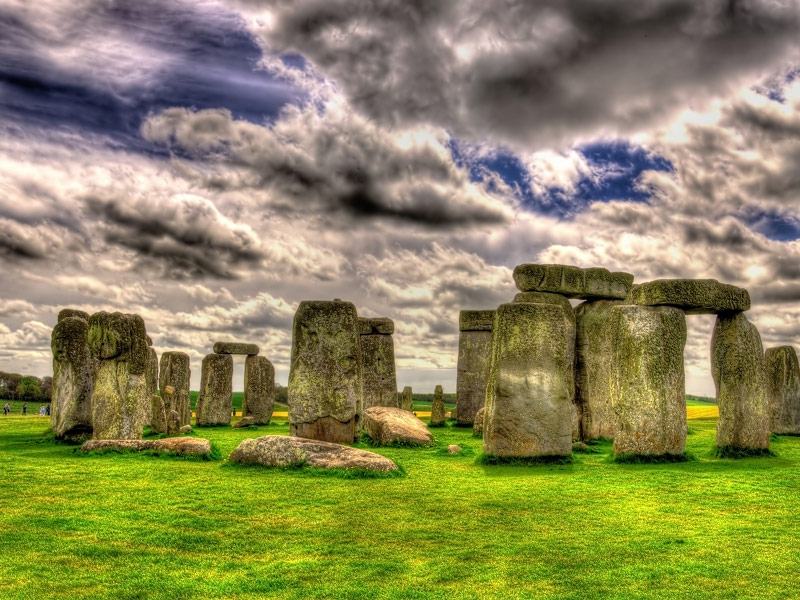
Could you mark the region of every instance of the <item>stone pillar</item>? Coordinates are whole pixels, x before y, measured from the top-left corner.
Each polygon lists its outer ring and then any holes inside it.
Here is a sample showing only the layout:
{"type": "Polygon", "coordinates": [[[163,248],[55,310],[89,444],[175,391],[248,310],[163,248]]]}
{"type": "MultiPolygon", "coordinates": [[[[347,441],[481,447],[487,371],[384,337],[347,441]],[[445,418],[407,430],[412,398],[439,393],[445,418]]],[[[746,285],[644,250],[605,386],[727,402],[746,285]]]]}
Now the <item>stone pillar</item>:
{"type": "Polygon", "coordinates": [[[218,425],[229,425],[232,415],[232,388],[233,360],[230,354],[209,354],[203,358],[201,369],[201,384],[196,407],[196,422],[197,426],[218,425]]]}
{"type": "Polygon", "coordinates": [[[242,417],[253,417],[253,424],[269,424],[272,416],[274,405],[274,365],[264,356],[248,355],[245,360],[244,381],[244,391],[242,407],[242,417]]]}
{"type": "Polygon", "coordinates": [[[191,423],[191,409],[188,399],[190,387],[190,362],[189,355],[183,352],[173,351],[163,352],[161,357],[158,382],[162,397],[166,396],[165,390],[169,386],[173,387],[177,406],[170,405],[169,410],[175,408],[179,413],[182,426],[191,423]],[[182,391],[186,393],[186,398],[184,403],[182,391]]]}
{"type": "Polygon", "coordinates": [[[151,412],[150,425],[152,433],[167,433],[167,411],[165,409],[165,405],[164,398],[155,394],[151,396],[151,412]]]}
{"type": "Polygon", "coordinates": [[[98,362],[92,397],[93,439],[141,439],[144,427],[147,423],[151,398],[147,392],[147,379],[146,372],[149,356],[144,322],[140,316],[131,314],[99,312],[90,316],[88,336],[90,352],[98,362]]]}
{"type": "Polygon", "coordinates": [[[492,329],[494,310],[467,311],[460,311],[459,322],[459,344],[457,366],[457,383],[456,396],[458,425],[465,426],[472,425],[476,414],[484,405],[491,363],[492,329]]]}
{"type": "Polygon", "coordinates": [[[769,449],[771,416],[767,395],[766,367],[761,339],[757,329],[742,312],[734,313],[720,313],[717,317],[712,339],[711,356],[712,375],[717,389],[717,403],[719,410],[716,443],[719,449],[748,450],[765,450],[769,449]]]}
{"type": "Polygon", "coordinates": [[[390,318],[359,318],[361,350],[362,354],[364,385],[364,409],[374,406],[397,407],[397,388],[395,360],[393,339],[394,323],[390,318]]]}
{"type": "Polygon", "coordinates": [[[404,410],[412,412],[413,410],[413,394],[411,386],[406,386],[403,390],[401,395],[400,402],[401,406],[399,407],[404,410]]]}
{"type": "Polygon", "coordinates": [[[443,390],[441,385],[436,385],[435,389],[430,418],[430,426],[437,427],[445,426],[445,409],[443,395],[443,390]]]}
{"type": "Polygon", "coordinates": [[[554,304],[510,303],[499,306],[494,319],[490,378],[487,387],[483,433],[485,454],[498,457],[532,457],[567,456],[571,455],[572,437],[571,406],[574,389],[574,355],[575,333],[574,316],[571,310],[554,304]]]}
{"type": "Polygon", "coordinates": [[[615,415],[614,438],[614,453],[618,455],[682,455],[685,449],[686,425],[684,362],[683,354],[687,333],[684,313],[680,309],[663,306],[643,306],[621,305],[610,308],[610,325],[614,342],[611,357],[611,402],[615,415]]]}
{"type": "Polygon", "coordinates": [[[358,319],[356,309],[352,302],[332,301],[302,301],[294,317],[290,371],[288,385],[288,399],[290,435],[336,443],[352,443],[360,434],[360,417],[363,405],[363,370],[358,319]]]}
{"type": "Polygon", "coordinates": [[[800,366],[797,354],[793,346],[781,346],[768,349],[765,353],[765,359],[767,374],[767,386],[769,402],[771,413],[771,432],[778,434],[789,434],[796,435],[800,434],[800,366]]]}
{"type": "Polygon", "coordinates": [[[92,434],[91,400],[93,388],[93,379],[96,363],[90,354],[88,342],[88,314],[66,308],[59,315],[59,320],[52,333],[51,346],[53,357],[53,383],[51,399],[51,426],[56,438],[74,440],[88,439],[92,434]]]}

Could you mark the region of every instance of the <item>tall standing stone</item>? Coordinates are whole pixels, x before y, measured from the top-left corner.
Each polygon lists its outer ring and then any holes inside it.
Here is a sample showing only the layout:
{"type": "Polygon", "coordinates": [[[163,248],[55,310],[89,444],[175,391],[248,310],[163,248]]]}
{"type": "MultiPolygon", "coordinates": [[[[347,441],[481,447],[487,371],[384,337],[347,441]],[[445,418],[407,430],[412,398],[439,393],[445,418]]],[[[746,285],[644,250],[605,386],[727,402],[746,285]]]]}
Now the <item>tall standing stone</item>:
{"type": "Polygon", "coordinates": [[[244,381],[244,392],[242,406],[242,417],[253,417],[253,424],[269,424],[272,416],[274,405],[274,365],[264,356],[249,355],[245,360],[244,381]]]}
{"type": "Polygon", "coordinates": [[[491,364],[492,329],[495,310],[482,310],[480,311],[461,311],[459,318],[459,342],[457,366],[457,388],[456,392],[457,414],[457,424],[464,426],[472,425],[476,414],[484,405],[491,364]]]}
{"type": "Polygon", "coordinates": [[[405,386],[401,394],[400,401],[400,408],[407,411],[413,411],[413,394],[411,386],[405,386]]]}
{"type": "Polygon", "coordinates": [[[393,338],[394,324],[390,318],[359,318],[361,350],[362,354],[364,385],[364,408],[375,406],[397,407],[397,388],[395,358],[393,338]]]}
{"type": "MultiPolygon", "coordinates": [[[[145,375],[146,376],[148,398],[157,393],[158,389],[158,357],[155,350],[152,346],[148,346],[148,357],[145,375]]],[[[147,410],[147,422],[152,424],[152,403],[149,403],[147,410]]],[[[148,335],[147,339],[149,343],[151,341],[148,335]]]]}
{"type": "Polygon", "coordinates": [[[645,306],[619,305],[610,308],[611,337],[614,341],[611,359],[611,400],[615,415],[614,438],[614,453],[618,455],[648,455],[652,456],[683,455],[685,447],[686,425],[684,361],[683,354],[687,333],[684,313],[680,309],[664,306],[649,307],[645,306]]]}
{"type": "Polygon", "coordinates": [[[200,426],[227,425],[231,422],[232,404],[232,388],[233,360],[231,354],[209,354],[203,358],[201,369],[201,383],[196,408],[196,424],[200,426]]]}
{"type": "Polygon", "coordinates": [[[769,403],[771,408],[771,432],[779,434],[800,434],[800,366],[797,354],[793,346],[781,346],[768,349],[765,353],[765,357],[769,403]]]}
{"type": "Polygon", "coordinates": [[[443,394],[443,390],[441,385],[436,385],[433,399],[430,420],[430,425],[436,427],[440,427],[445,425],[445,410],[443,394]]]}
{"type": "Polygon", "coordinates": [[[170,406],[170,409],[175,408],[179,413],[182,425],[190,424],[191,418],[191,408],[188,401],[188,395],[190,388],[190,362],[189,355],[183,352],[169,351],[161,354],[159,373],[159,387],[162,397],[165,396],[165,389],[169,386],[173,387],[176,398],[177,407],[170,406]],[[182,391],[186,393],[186,402],[183,401],[182,391]]]}
{"type": "Polygon", "coordinates": [[[150,425],[152,433],[167,433],[167,412],[165,409],[165,405],[164,398],[156,394],[151,396],[151,412],[150,425]]]}
{"type": "Polygon", "coordinates": [[[93,378],[96,365],[90,354],[88,342],[88,316],[85,320],[82,315],[68,316],[81,311],[64,312],[59,315],[59,321],[53,330],[51,340],[51,347],[53,355],[53,379],[51,411],[51,426],[57,439],[82,439],[90,437],[92,433],[91,399],[93,388],[93,378]]]}
{"type": "Polygon", "coordinates": [[[500,305],[495,316],[493,330],[491,370],[487,387],[483,433],[485,454],[498,457],[523,457],[570,456],[572,447],[572,429],[571,408],[574,390],[574,354],[575,334],[574,315],[563,307],[551,304],[511,303],[500,305]]]}
{"type": "Polygon", "coordinates": [[[92,315],[89,319],[88,341],[91,354],[98,362],[92,397],[92,419],[94,439],[141,439],[144,426],[147,424],[150,405],[150,397],[147,392],[147,378],[146,373],[149,356],[146,332],[144,322],[140,316],[131,314],[99,312],[92,315]]]}
{"type": "Polygon", "coordinates": [[[750,450],[765,450],[769,448],[770,436],[771,412],[768,404],[766,370],[762,343],[757,328],[741,313],[720,313],[717,317],[712,338],[711,351],[712,374],[717,390],[717,402],[719,413],[716,441],[717,447],[721,449],[750,450]]]}
{"type": "Polygon", "coordinates": [[[288,385],[288,400],[290,435],[338,443],[350,443],[360,435],[360,417],[363,405],[363,371],[357,310],[351,302],[331,301],[302,301],[294,317],[290,371],[288,385]]]}

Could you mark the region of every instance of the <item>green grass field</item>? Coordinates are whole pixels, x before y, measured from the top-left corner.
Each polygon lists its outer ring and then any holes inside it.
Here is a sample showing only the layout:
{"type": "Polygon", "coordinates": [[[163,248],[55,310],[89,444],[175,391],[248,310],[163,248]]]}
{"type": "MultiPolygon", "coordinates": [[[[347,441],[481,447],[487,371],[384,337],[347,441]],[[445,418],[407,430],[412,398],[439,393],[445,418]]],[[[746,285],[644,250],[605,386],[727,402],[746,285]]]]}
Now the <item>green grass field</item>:
{"type": "MultiPolygon", "coordinates": [[[[407,476],[387,479],[345,479],[292,471],[266,470],[135,454],[84,456],[43,436],[47,424],[38,417],[0,417],[0,595],[2,599],[395,598],[413,599],[532,598],[576,599],[797,598],[800,563],[800,438],[780,437],[772,444],[778,458],[734,460],[712,458],[715,419],[693,419],[686,449],[697,457],[693,462],[659,465],[614,464],[608,442],[593,447],[597,454],[576,454],[572,465],[532,467],[480,466],[481,441],[468,430],[449,427],[435,430],[439,446],[425,449],[383,448],[376,450],[402,464],[407,476]],[[452,442],[463,446],[464,454],[449,457],[443,449],[452,442]]],[[[210,438],[226,457],[243,438],[287,432],[285,420],[258,429],[200,428],[196,434],[210,438]]]]}

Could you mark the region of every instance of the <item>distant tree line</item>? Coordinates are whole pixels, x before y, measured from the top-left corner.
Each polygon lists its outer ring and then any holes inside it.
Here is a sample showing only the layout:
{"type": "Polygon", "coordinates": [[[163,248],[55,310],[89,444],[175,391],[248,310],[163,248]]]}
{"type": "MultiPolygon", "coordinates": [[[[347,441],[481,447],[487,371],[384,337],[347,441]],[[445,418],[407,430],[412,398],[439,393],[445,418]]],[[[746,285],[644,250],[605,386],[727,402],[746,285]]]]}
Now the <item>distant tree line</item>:
{"type": "Polygon", "coordinates": [[[16,373],[7,373],[0,370],[0,399],[16,401],[37,402],[50,402],[52,389],[52,377],[47,376],[42,378],[30,375],[23,375],[16,373]]]}

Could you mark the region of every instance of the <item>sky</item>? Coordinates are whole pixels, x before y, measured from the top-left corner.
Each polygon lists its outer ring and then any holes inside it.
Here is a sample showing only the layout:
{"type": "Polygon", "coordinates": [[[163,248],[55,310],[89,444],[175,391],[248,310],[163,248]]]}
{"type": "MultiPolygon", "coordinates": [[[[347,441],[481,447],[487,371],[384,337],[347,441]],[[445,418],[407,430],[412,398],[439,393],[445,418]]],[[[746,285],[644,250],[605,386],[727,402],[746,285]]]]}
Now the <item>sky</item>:
{"type": "MultiPolygon", "coordinates": [[[[61,307],[140,313],[158,352],[180,349],[191,356],[193,385],[198,386],[201,359],[218,339],[257,343],[276,368],[276,381],[287,383],[292,319],[300,300],[341,298],[354,302],[360,315],[394,318],[398,383],[424,393],[439,384],[454,392],[459,310],[493,308],[514,298],[513,267],[528,262],[597,266],[634,273],[637,283],[659,278],[713,278],[749,289],[754,305],[749,313],[767,348],[800,341],[800,0],[561,0],[480,2],[476,0],[140,0],[0,0],[0,370],[51,375],[50,333],[61,307]]],[[[708,356],[714,316],[691,316],[685,358],[688,393],[714,395],[708,356]]],[[[234,385],[241,386],[242,362],[238,361],[234,385]]]]}

